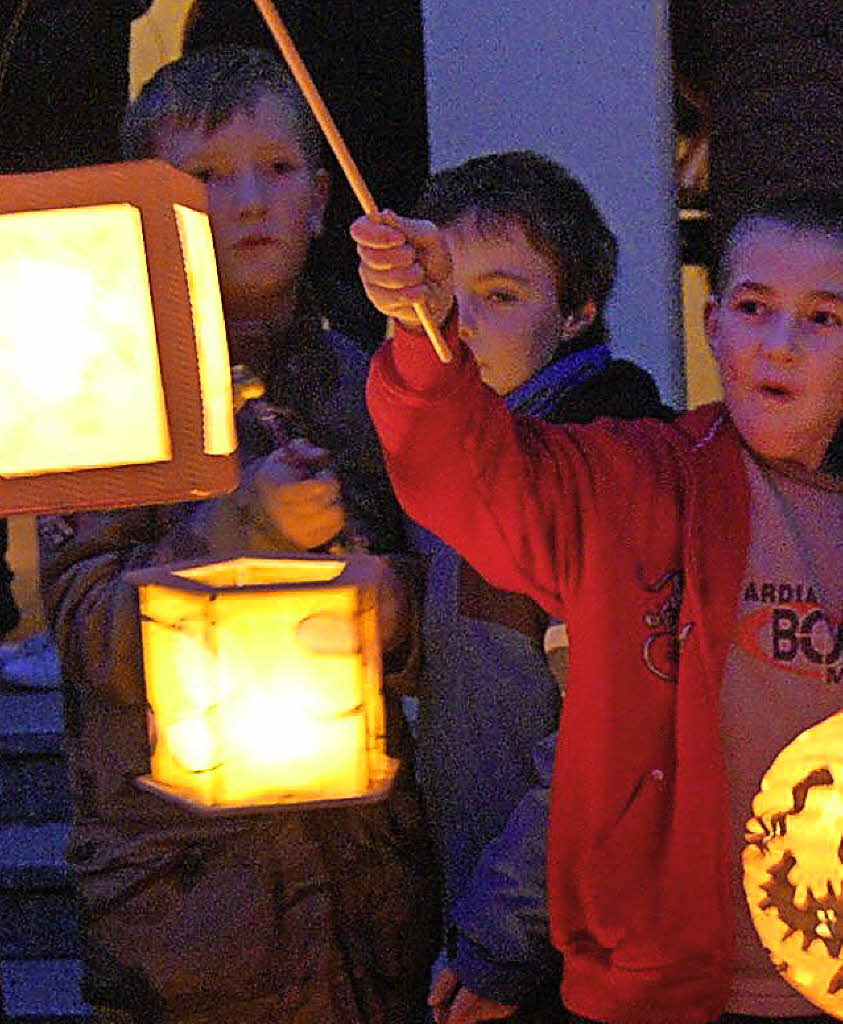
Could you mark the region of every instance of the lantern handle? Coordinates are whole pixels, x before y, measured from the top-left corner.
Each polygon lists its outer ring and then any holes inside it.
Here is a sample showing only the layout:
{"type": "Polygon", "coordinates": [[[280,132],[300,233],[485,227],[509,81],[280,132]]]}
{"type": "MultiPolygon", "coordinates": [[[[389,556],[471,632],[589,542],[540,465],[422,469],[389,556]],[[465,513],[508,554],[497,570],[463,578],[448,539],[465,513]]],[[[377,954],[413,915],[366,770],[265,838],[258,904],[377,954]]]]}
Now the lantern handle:
{"type": "MultiPolygon", "coordinates": [[[[377,205],[330,113],[315,85],[285,26],[271,0],[253,0],[264,20],[335,156],[364,213],[371,217],[378,213],[377,205]]],[[[452,354],[424,303],[415,303],[413,308],[440,360],[444,363],[451,362],[452,354]]]]}

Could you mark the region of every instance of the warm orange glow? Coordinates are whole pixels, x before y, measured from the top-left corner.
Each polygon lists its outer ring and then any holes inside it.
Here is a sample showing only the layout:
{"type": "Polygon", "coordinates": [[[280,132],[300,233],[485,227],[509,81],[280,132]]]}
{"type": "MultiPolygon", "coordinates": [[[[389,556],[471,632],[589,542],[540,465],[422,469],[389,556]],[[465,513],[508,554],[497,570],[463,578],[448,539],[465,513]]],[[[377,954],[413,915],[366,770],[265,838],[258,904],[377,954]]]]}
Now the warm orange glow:
{"type": "Polygon", "coordinates": [[[236,448],[231,381],[226,334],[211,232],[208,216],[176,203],[174,208],[183,252],[195,332],[202,398],[204,449],[210,455],[227,455],[236,448]]]}
{"type": "Polygon", "coordinates": [[[82,511],[200,498],[234,489],[238,474],[227,344],[204,186],[162,161],[149,160],[0,176],[0,363],[5,399],[0,405],[0,514],[82,511]]]}
{"type": "Polygon", "coordinates": [[[343,800],[371,796],[393,768],[385,753],[383,702],[380,687],[380,654],[375,595],[378,582],[370,561],[306,558],[291,559],[240,558],[224,563],[134,574],[139,585],[147,695],[153,711],[155,736],[149,784],[171,796],[208,808],[343,800]],[[309,625],[334,619],[343,625],[333,646],[322,638],[318,652],[301,642],[309,625]],[[349,642],[348,629],[354,629],[354,642],[349,642]]]}
{"type": "Polygon", "coordinates": [[[747,845],[743,852],[744,887],[753,923],[776,968],[803,996],[827,1013],[843,1019],[843,861],[843,711],[802,733],[779,754],[763,778],[760,791],[753,800],[753,817],[747,824],[747,845]]]}
{"type": "Polygon", "coordinates": [[[139,210],[126,204],[0,215],[0,375],[8,399],[0,404],[0,473],[6,476],[168,460],[171,453],[139,210]]]}

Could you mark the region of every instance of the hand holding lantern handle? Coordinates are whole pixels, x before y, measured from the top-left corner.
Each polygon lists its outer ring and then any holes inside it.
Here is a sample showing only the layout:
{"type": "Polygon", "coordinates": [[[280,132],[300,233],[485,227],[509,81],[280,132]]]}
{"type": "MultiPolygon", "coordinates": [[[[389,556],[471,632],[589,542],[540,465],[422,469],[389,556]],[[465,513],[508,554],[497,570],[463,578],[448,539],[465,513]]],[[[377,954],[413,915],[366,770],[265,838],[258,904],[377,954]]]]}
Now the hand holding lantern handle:
{"type": "Polygon", "coordinates": [[[298,550],[317,550],[329,545],[333,554],[361,547],[349,529],[341,497],[339,480],[330,468],[330,452],[309,442],[295,414],[266,399],[263,381],[246,366],[238,365],[232,368],[232,388],[239,433],[250,441],[247,445],[261,454],[243,469],[249,500],[283,537],[298,550]]]}
{"type": "MultiPolygon", "coordinates": [[[[266,399],[264,382],[247,366],[239,364],[232,367],[232,392],[239,430],[254,435],[259,432],[273,450],[254,462],[247,484],[263,509],[283,535],[290,538],[302,550],[325,550],[334,555],[353,553],[358,557],[370,557],[378,563],[378,599],[382,640],[385,651],[405,640],[408,617],[406,586],[385,556],[367,555],[367,542],[354,528],[343,508],[339,482],[329,467],[330,453],[303,437],[304,428],[293,413],[266,399]]],[[[345,653],[350,636],[357,636],[354,623],[338,623],[333,615],[322,615],[302,623],[300,639],[304,646],[319,652],[345,653]]]]}
{"type": "MultiPolygon", "coordinates": [[[[312,111],[365,214],[371,218],[378,218],[378,207],[350,153],[277,11],[270,0],[254,0],[256,5],[312,111]]],[[[424,302],[416,302],[413,307],[416,318],[423,327],[434,349],[443,363],[451,361],[452,355],[424,302]]]]}

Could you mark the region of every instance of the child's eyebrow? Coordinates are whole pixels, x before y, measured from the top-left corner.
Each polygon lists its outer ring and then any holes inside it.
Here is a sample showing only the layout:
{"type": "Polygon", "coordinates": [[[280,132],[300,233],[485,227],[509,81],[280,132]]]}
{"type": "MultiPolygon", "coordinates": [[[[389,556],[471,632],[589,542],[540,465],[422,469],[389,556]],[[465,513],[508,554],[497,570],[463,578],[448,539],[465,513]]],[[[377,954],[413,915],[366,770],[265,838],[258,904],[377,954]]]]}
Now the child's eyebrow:
{"type": "Polygon", "coordinates": [[[526,286],[530,285],[530,278],[511,271],[501,269],[488,271],[477,276],[476,280],[481,283],[488,283],[494,281],[501,280],[526,286]]]}
{"type": "MultiPolygon", "coordinates": [[[[776,293],[773,287],[757,282],[749,280],[744,280],[735,284],[731,290],[732,294],[744,290],[765,295],[770,295],[776,293]]],[[[822,301],[839,302],[843,302],[843,294],[829,290],[820,289],[809,293],[810,297],[822,301]]]]}
{"type": "Polygon", "coordinates": [[[266,153],[271,153],[280,151],[287,152],[297,152],[299,147],[295,141],[288,139],[280,139],[270,138],[261,141],[256,150],[261,154],[266,153]]]}
{"type": "Polygon", "coordinates": [[[738,282],[730,289],[733,293],[742,290],[747,290],[764,294],[772,294],[774,289],[767,285],[750,280],[743,280],[738,282]]]}
{"type": "Polygon", "coordinates": [[[822,290],[811,293],[813,297],[817,298],[823,301],[827,301],[843,303],[843,294],[832,291],[822,290]]]}

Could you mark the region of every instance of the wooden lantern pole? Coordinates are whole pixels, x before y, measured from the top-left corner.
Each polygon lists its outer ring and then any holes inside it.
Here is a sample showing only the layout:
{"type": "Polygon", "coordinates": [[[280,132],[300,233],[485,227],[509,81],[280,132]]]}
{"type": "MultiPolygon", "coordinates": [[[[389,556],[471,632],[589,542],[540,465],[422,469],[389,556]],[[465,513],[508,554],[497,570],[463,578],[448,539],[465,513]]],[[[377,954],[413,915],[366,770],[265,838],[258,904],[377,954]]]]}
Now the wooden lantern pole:
{"type": "MultiPolygon", "coordinates": [[[[291,72],[343,171],[348,182],[365,214],[370,217],[378,212],[377,205],[331,116],[288,32],[271,0],[253,0],[280,50],[291,72]]],[[[452,354],[424,304],[419,303],[412,306],[442,363],[450,362],[452,354]]]]}

